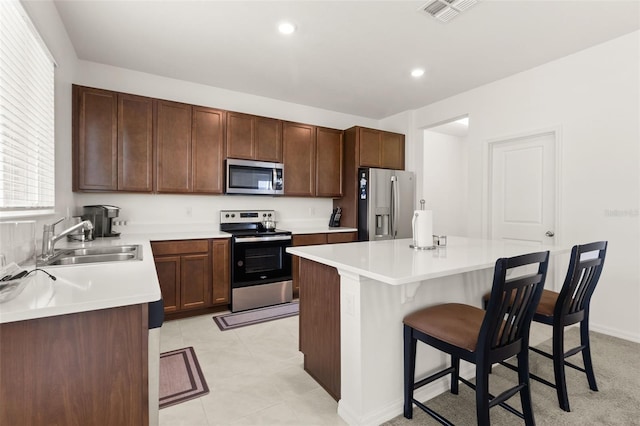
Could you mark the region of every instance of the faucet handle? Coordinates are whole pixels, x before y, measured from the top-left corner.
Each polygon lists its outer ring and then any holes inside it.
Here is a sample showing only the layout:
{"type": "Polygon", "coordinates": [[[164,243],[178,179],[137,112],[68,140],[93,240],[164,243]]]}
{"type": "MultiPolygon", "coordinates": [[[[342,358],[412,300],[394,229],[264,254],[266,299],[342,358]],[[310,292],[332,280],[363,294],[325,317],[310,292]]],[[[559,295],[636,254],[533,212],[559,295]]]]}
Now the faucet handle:
{"type": "Polygon", "coordinates": [[[63,217],[51,224],[45,224],[44,226],[44,230],[53,232],[55,230],[55,226],[65,220],[65,218],[63,217]]]}

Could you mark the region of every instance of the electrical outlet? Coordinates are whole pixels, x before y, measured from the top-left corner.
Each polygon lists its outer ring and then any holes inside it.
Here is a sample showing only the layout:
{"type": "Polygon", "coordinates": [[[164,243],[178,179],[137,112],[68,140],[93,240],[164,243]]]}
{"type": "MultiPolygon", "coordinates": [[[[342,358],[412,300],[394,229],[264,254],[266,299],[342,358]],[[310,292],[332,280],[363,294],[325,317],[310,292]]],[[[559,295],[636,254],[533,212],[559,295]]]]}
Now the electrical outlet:
{"type": "Polygon", "coordinates": [[[192,212],[193,214],[192,207],[188,206],[187,208],[186,206],[186,216],[188,217],[192,217],[192,212]]]}
{"type": "Polygon", "coordinates": [[[315,208],[311,207],[309,209],[309,214],[310,216],[314,216],[316,212],[315,208]]]}

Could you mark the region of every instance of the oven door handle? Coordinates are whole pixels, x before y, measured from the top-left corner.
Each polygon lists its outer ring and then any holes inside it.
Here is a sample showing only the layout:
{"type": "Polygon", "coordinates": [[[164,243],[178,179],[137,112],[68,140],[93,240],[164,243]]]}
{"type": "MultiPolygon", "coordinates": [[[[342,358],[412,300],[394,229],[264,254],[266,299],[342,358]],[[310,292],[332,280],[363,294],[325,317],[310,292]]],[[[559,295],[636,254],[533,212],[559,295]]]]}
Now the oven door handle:
{"type": "Polygon", "coordinates": [[[235,243],[244,243],[257,242],[280,241],[291,241],[291,235],[282,235],[280,236],[262,236],[256,237],[252,236],[248,237],[235,237],[235,243]]]}

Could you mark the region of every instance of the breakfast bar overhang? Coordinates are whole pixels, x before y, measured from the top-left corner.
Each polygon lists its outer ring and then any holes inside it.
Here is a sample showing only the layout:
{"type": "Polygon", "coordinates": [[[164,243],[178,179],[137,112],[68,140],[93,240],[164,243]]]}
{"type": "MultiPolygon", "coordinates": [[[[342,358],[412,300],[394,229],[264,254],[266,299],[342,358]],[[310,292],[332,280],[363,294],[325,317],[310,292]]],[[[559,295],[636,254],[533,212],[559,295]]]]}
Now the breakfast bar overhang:
{"type": "MultiPolygon", "coordinates": [[[[350,425],[377,425],[402,413],[403,399],[403,373],[402,318],[415,310],[438,303],[455,302],[480,306],[482,296],[491,286],[494,265],[498,258],[549,250],[552,256],[545,288],[553,288],[554,276],[566,270],[566,257],[556,255],[569,253],[571,247],[458,237],[449,237],[447,246],[429,250],[415,250],[409,247],[413,240],[407,239],[287,248],[288,253],[337,270],[339,277],[339,371],[338,414],[350,425]]],[[[445,356],[432,349],[418,347],[416,374],[422,376],[443,366],[446,362],[445,356]]],[[[426,400],[446,390],[448,382],[443,379],[421,389],[415,395],[417,399],[426,400]]],[[[301,272],[301,341],[314,339],[302,325],[303,318],[309,316],[305,309],[328,309],[317,304],[310,308],[305,302],[302,286],[307,285],[301,272]]],[[[474,372],[472,365],[462,363],[461,376],[472,377],[474,372]]],[[[323,286],[322,279],[315,279],[315,286],[323,286]]],[[[307,366],[305,360],[305,368],[312,376],[317,377],[307,366]]],[[[323,312],[317,312],[314,318],[322,318],[323,312]]]]}

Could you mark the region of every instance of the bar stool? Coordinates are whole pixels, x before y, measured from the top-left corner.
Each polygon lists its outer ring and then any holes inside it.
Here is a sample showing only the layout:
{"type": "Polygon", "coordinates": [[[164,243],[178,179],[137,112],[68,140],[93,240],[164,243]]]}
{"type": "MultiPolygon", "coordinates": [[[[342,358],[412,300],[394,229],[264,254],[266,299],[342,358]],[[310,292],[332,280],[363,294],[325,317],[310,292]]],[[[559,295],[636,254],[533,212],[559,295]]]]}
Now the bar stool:
{"type": "Polygon", "coordinates": [[[497,259],[495,266],[492,288],[487,311],[470,305],[451,303],[425,308],[408,315],[404,319],[404,417],[411,419],[413,415],[413,403],[444,425],[452,425],[451,421],[413,398],[414,390],[438,379],[451,374],[450,392],[458,395],[458,381],[462,382],[476,391],[477,425],[489,425],[489,408],[499,405],[524,419],[526,425],[533,425],[534,421],[529,384],[528,361],[528,344],[530,324],[543,289],[548,266],[549,252],[540,252],[515,257],[497,259]],[[416,382],[415,377],[416,346],[418,340],[449,354],[451,358],[451,366],[416,382]],[[516,355],[518,360],[518,384],[496,396],[489,393],[489,374],[491,365],[516,355]],[[459,376],[460,359],[476,364],[476,385],[459,376]],[[507,272],[518,267],[538,264],[537,273],[505,279],[507,272]],[[504,402],[519,392],[523,409],[522,413],[504,402]]]}
{"type": "MultiPolygon", "coordinates": [[[[556,389],[559,405],[564,411],[570,411],[566,382],[565,365],[585,373],[591,390],[598,391],[591,358],[589,334],[589,309],[591,297],[599,280],[604,263],[607,247],[607,241],[602,241],[581,245],[577,245],[572,248],[567,274],[560,293],[544,290],[533,321],[553,326],[552,349],[552,355],[534,347],[530,347],[531,350],[553,360],[555,384],[536,375],[530,374],[531,378],[556,389]],[[580,322],[580,332],[581,344],[575,348],[565,351],[564,346],[564,333],[565,327],[580,322]],[[582,353],[584,368],[569,362],[565,359],[577,354],[582,353]]],[[[505,363],[501,363],[507,367],[515,370],[515,366],[505,363]]],[[[491,297],[487,293],[483,298],[486,303],[491,297]]]]}

